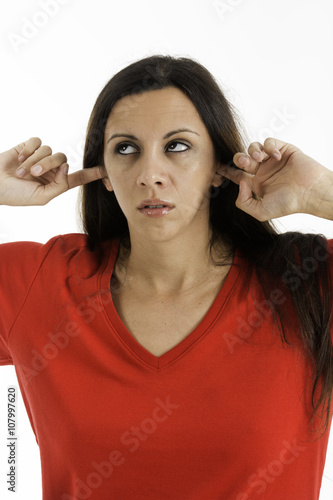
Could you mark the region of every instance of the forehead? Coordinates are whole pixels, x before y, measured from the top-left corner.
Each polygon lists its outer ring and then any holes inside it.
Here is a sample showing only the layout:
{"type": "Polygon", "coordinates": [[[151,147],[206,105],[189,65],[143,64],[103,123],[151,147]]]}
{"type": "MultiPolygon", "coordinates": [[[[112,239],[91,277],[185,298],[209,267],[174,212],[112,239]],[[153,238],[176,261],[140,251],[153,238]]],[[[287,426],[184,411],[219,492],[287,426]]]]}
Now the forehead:
{"type": "Polygon", "coordinates": [[[203,131],[205,127],[198,112],[190,99],[178,88],[170,87],[162,89],[149,91],[143,93],[126,96],[120,99],[115,105],[108,118],[105,132],[108,133],[118,131],[120,126],[125,131],[132,130],[136,125],[140,126],[153,128],[156,132],[161,129],[165,130],[171,127],[176,128],[183,126],[195,126],[203,131]]]}

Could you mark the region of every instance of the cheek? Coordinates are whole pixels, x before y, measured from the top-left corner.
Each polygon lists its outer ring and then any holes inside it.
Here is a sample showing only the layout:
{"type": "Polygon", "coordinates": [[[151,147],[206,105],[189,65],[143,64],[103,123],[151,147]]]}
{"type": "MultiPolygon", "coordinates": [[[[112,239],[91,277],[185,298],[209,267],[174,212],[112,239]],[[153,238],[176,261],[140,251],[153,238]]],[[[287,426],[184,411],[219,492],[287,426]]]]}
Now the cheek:
{"type": "Polygon", "coordinates": [[[130,202],[131,198],[128,194],[128,192],[126,192],[121,189],[117,189],[117,185],[113,190],[113,192],[120,208],[127,220],[130,215],[132,207],[130,202]]]}
{"type": "Polygon", "coordinates": [[[120,193],[125,186],[129,186],[129,176],[130,175],[126,174],[126,170],[122,169],[117,165],[112,164],[112,168],[109,161],[105,165],[106,170],[108,178],[110,182],[115,193],[119,192],[120,193]]]}
{"type": "Polygon", "coordinates": [[[205,210],[209,207],[210,201],[210,187],[211,185],[210,178],[206,176],[199,175],[196,177],[188,178],[184,180],[181,184],[182,197],[183,203],[186,207],[188,211],[192,211],[205,210]]]}
{"type": "Polygon", "coordinates": [[[210,191],[209,187],[203,191],[198,189],[194,194],[193,197],[193,202],[194,206],[198,209],[205,209],[209,206],[210,200],[210,191]]]}
{"type": "Polygon", "coordinates": [[[191,187],[196,197],[207,196],[209,194],[213,179],[215,171],[215,167],[211,161],[207,160],[207,157],[201,157],[191,166],[189,178],[189,182],[191,183],[191,187]]]}

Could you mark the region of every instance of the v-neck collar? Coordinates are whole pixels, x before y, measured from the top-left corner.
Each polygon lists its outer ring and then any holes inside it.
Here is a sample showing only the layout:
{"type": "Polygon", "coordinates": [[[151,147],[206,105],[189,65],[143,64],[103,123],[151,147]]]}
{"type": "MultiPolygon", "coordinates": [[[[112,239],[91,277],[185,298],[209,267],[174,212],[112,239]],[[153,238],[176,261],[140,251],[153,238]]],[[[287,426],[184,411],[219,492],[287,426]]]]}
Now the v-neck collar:
{"type": "Polygon", "coordinates": [[[217,296],[201,322],[194,330],[175,346],[160,356],[156,356],[142,346],[128,330],[119,316],[113,302],[110,286],[111,279],[119,249],[119,239],[114,239],[111,244],[106,264],[101,273],[99,281],[99,294],[103,293],[104,299],[101,301],[107,317],[113,327],[113,329],[123,343],[135,356],[138,359],[145,364],[156,369],[161,369],[186,353],[202,336],[207,334],[222,311],[229,295],[236,282],[239,275],[239,270],[240,256],[236,248],[231,267],[217,296]],[[105,294],[109,294],[108,300],[105,300],[105,294]]]}

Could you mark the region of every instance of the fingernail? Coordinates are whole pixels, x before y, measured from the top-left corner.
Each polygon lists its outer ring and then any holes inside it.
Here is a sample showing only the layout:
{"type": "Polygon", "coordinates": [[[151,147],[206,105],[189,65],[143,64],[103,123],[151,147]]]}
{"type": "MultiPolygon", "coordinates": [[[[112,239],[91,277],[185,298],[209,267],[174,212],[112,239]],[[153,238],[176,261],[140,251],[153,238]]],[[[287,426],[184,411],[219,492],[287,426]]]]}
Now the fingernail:
{"type": "Polygon", "coordinates": [[[241,164],[245,164],[247,161],[247,157],[243,156],[241,156],[240,158],[239,156],[238,162],[241,164]]]}
{"type": "Polygon", "coordinates": [[[252,156],[254,156],[252,157],[256,160],[259,160],[261,153],[260,153],[257,151],[255,151],[252,156]]]}
{"type": "Polygon", "coordinates": [[[16,174],[17,176],[22,178],[23,177],[26,175],[26,170],[23,168],[19,168],[16,172],[16,174]]]}
{"type": "Polygon", "coordinates": [[[21,162],[23,162],[25,159],[26,158],[22,155],[18,157],[18,160],[21,162]]]}
{"type": "Polygon", "coordinates": [[[31,173],[34,175],[39,175],[42,171],[42,167],[39,165],[35,165],[35,166],[31,168],[31,173]]]}
{"type": "Polygon", "coordinates": [[[281,155],[279,151],[275,151],[272,155],[276,160],[279,160],[281,157],[281,155]]]}

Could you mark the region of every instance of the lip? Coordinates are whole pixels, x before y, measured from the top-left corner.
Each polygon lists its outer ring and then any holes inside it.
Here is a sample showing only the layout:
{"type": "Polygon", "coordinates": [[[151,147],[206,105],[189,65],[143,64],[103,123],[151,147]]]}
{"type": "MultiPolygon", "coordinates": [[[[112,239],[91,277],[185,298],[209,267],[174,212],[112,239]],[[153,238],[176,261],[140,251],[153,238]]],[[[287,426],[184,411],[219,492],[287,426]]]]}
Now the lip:
{"type": "Polygon", "coordinates": [[[156,205],[163,205],[166,207],[171,208],[175,207],[172,204],[166,201],[159,199],[145,199],[147,200],[143,200],[138,206],[138,210],[143,209],[146,207],[156,205]]]}
{"type": "Polygon", "coordinates": [[[174,208],[174,206],[168,202],[158,199],[146,199],[141,202],[138,207],[139,212],[145,216],[157,218],[158,217],[162,217],[166,215],[171,212],[174,208]],[[155,208],[149,208],[149,205],[164,205],[163,207],[155,208]]]}
{"type": "Polygon", "coordinates": [[[155,217],[155,218],[164,216],[171,212],[173,209],[173,207],[165,207],[161,208],[145,208],[139,209],[139,212],[145,216],[151,217],[155,217]]]}

